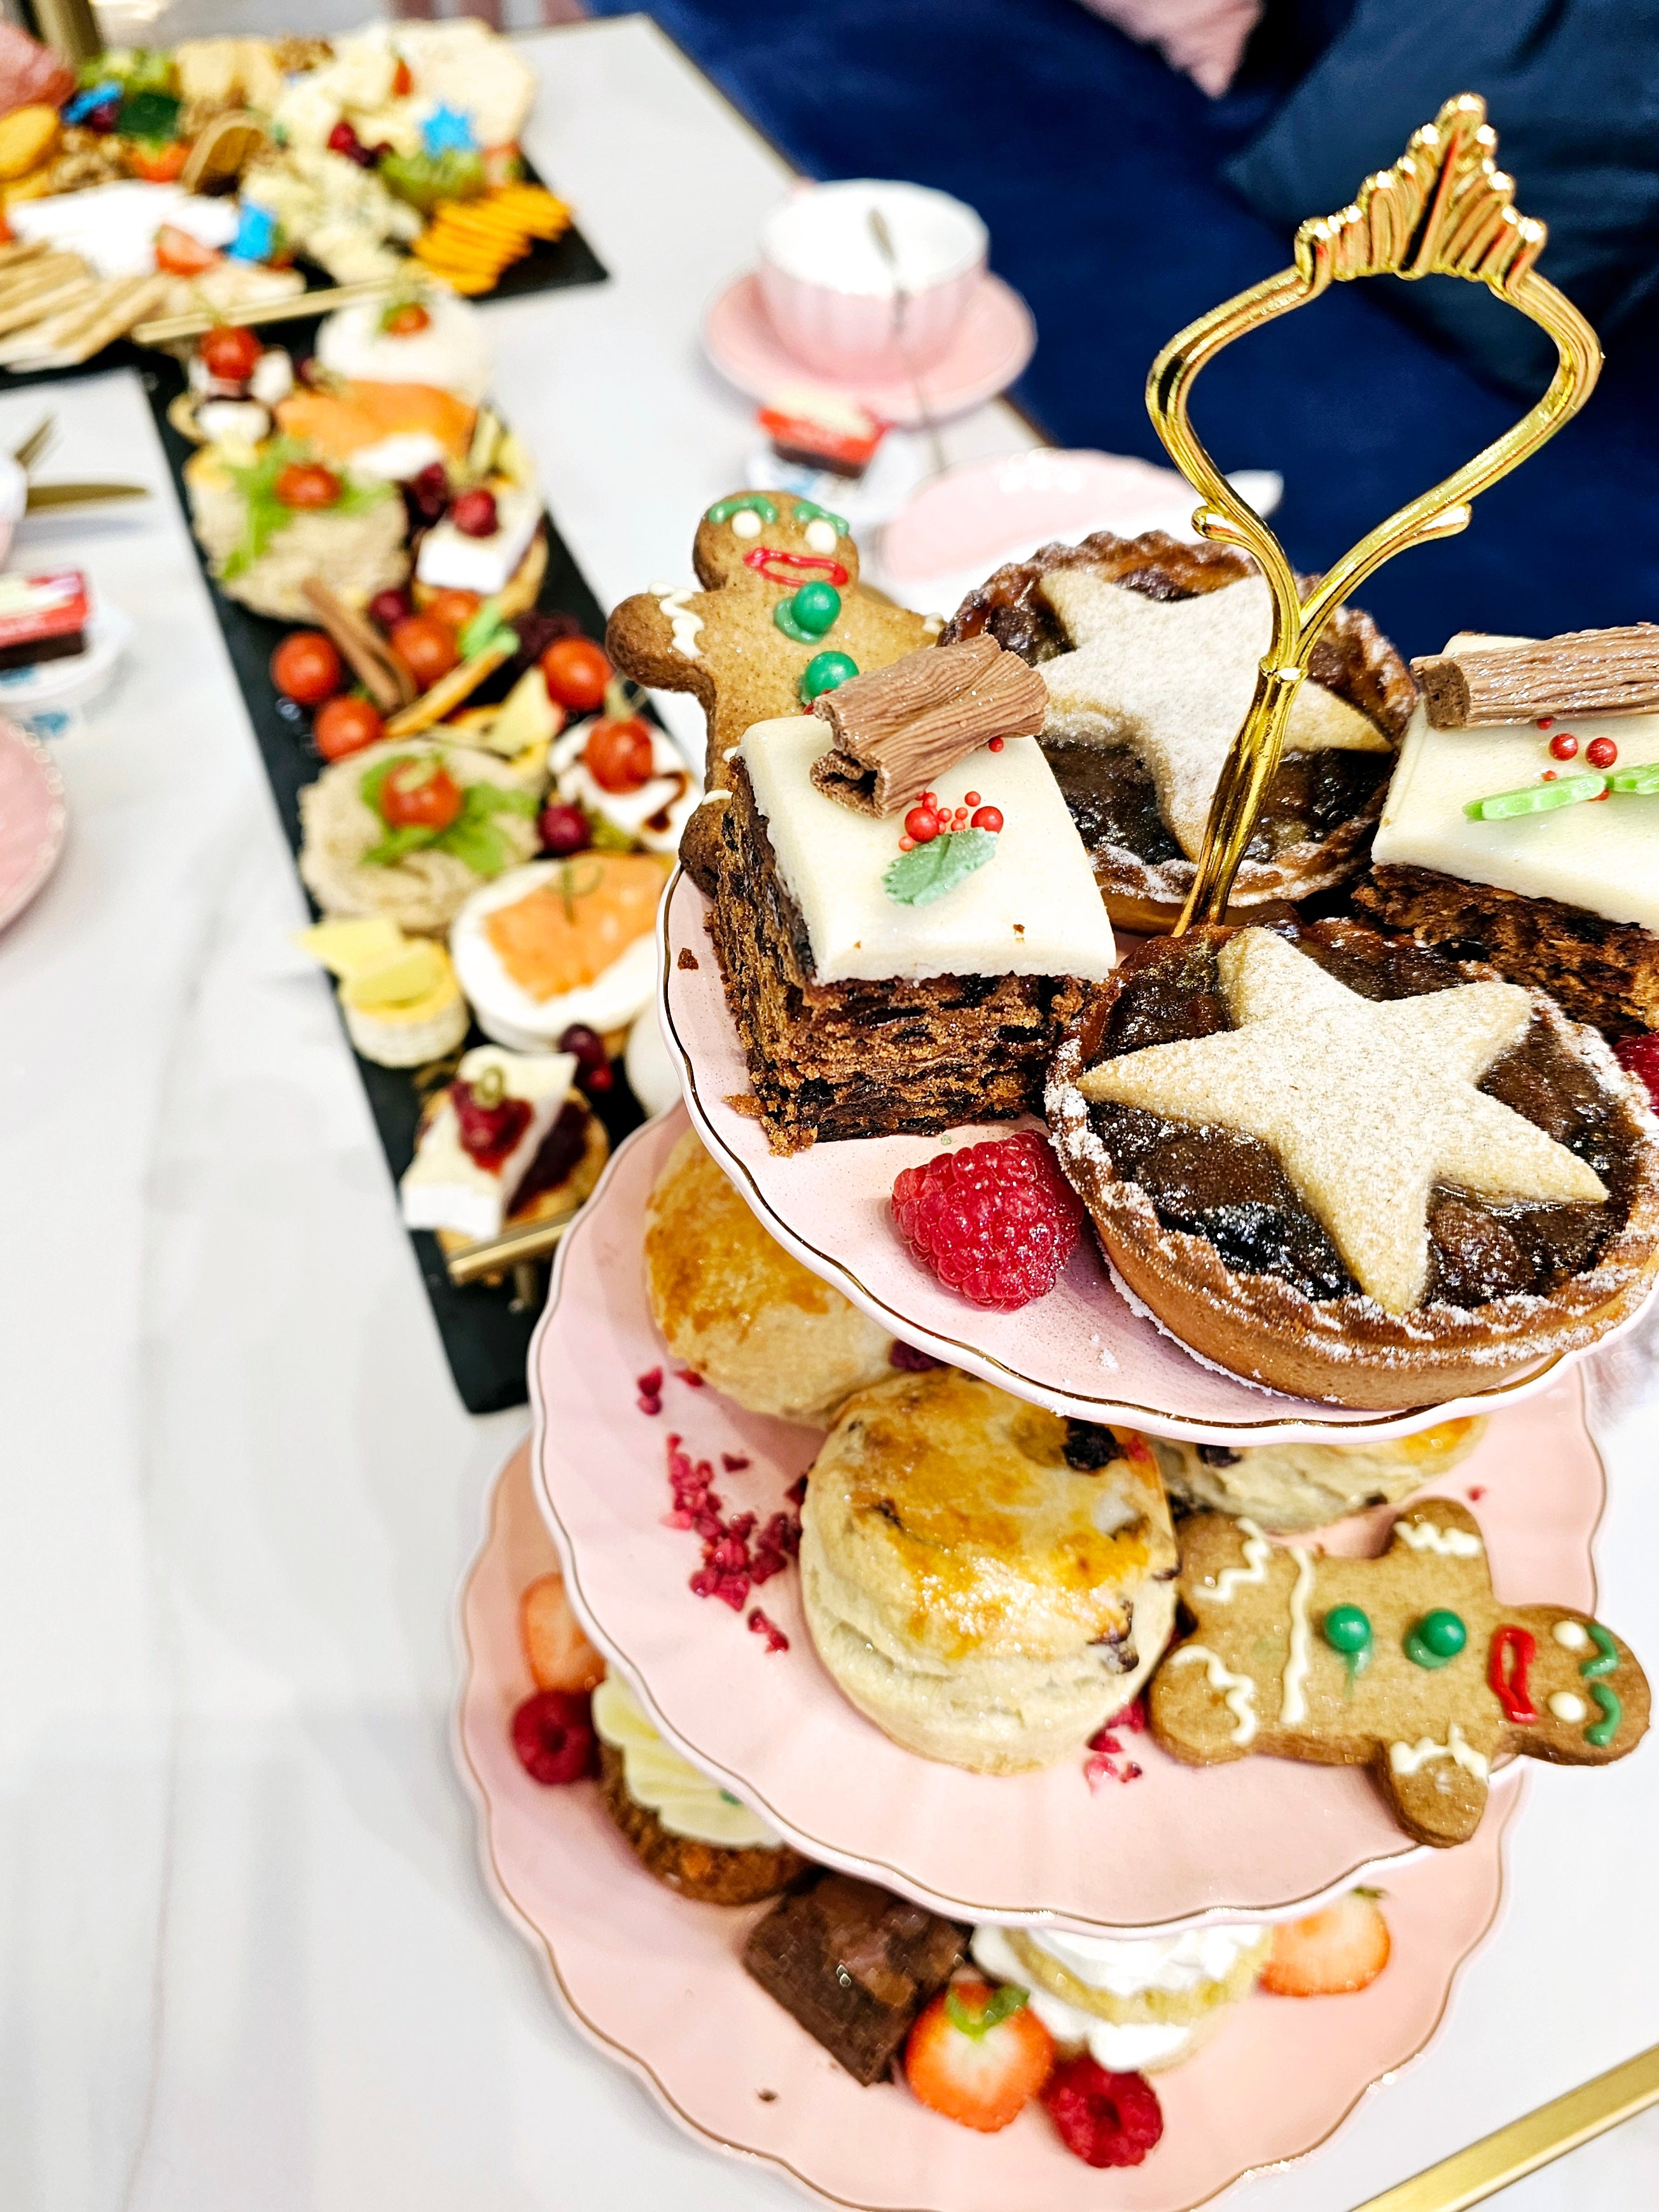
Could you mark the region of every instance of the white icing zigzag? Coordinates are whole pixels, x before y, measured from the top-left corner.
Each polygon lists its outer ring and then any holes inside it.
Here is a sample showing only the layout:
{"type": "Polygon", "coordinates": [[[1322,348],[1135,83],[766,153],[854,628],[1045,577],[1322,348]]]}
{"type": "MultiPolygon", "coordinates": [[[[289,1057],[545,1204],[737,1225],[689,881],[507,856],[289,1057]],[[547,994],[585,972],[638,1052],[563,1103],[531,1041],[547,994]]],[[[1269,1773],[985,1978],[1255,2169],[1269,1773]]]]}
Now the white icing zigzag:
{"type": "Polygon", "coordinates": [[[1252,1520],[1241,1516],[1237,1524],[1246,1539],[1243,1549],[1246,1565],[1224,1568],[1217,1577],[1213,1591],[1206,1594],[1217,1603],[1231,1603],[1238,1587],[1264,1583],[1272,1549],[1259,1526],[1252,1520]]]}
{"type": "Polygon", "coordinates": [[[1471,1532],[1422,1521],[1401,1522],[1395,1524],[1395,1535],[1415,1552],[1431,1552],[1448,1558],[1474,1558],[1480,1556],[1484,1549],[1480,1538],[1471,1532]]]}
{"type": "Polygon", "coordinates": [[[1457,1723],[1449,1725],[1447,1743],[1442,1745],[1425,1736],[1413,1747],[1400,1741],[1390,1745],[1389,1763],[1394,1773],[1406,1777],[1414,1775],[1423,1765],[1437,1759],[1449,1758],[1475,1778],[1486,1782],[1490,1773],[1489,1761],[1468,1744],[1457,1723]]]}
{"type": "Polygon", "coordinates": [[[673,647],[688,659],[701,657],[697,639],[703,624],[703,617],[685,605],[691,587],[653,586],[653,593],[671,623],[673,647]]]}
{"type": "Polygon", "coordinates": [[[1231,1673],[1214,1651],[1200,1644],[1188,1644],[1176,1653],[1170,1663],[1174,1667],[1196,1660],[1206,1662],[1209,1688],[1224,1697],[1237,1723],[1230,1740],[1241,1747],[1248,1746],[1253,1740],[1259,1726],[1254,1707],[1255,1685],[1250,1678],[1231,1673]]]}
{"type": "Polygon", "coordinates": [[[1282,1680],[1280,1725],[1297,1726],[1307,1719],[1306,1683],[1310,1660],[1310,1632],[1307,1602],[1315,1580],[1314,1553],[1304,1548],[1296,1548],[1297,1572],[1291,1600],[1291,1622],[1290,1655],[1282,1680]]]}

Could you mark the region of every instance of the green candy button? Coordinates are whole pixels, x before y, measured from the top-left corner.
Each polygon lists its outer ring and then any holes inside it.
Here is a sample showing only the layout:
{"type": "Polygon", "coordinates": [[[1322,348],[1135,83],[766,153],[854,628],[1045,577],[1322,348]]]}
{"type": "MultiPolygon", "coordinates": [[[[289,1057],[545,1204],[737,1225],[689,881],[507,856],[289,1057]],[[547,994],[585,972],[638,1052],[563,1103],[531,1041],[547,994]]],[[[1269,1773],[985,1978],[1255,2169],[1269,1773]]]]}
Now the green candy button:
{"type": "Polygon", "coordinates": [[[1436,1609],[1425,1615],[1403,1640],[1407,1656],[1415,1664],[1431,1670],[1444,1666],[1464,1650],[1468,1638],[1467,1626],[1460,1617],[1448,1609],[1436,1609]]]}
{"type": "Polygon", "coordinates": [[[808,664],[800,680],[799,690],[803,701],[809,704],[822,694],[838,688],[860,673],[857,664],[848,653],[836,650],[829,650],[815,655],[808,664]]]}
{"type": "Polygon", "coordinates": [[[1327,1643],[1334,1650],[1345,1655],[1358,1654],[1368,1649],[1372,1640],[1371,1625],[1365,1613],[1357,1606],[1344,1605],[1333,1607],[1324,1617],[1322,1632],[1327,1643]]]}

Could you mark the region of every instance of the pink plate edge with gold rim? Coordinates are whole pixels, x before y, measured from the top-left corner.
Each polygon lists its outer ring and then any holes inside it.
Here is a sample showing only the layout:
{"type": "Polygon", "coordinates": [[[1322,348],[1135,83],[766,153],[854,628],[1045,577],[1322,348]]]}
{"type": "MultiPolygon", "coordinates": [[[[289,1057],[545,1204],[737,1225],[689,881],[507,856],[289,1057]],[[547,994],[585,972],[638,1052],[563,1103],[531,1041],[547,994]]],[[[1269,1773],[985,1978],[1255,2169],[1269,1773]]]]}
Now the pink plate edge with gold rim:
{"type": "MultiPolygon", "coordinates": [[[[1018,1777],[982,1777],[922,1759],[895,1744],[848,1704],[817,1659],[801,1612],[797,1574],[781,1573],[753,1595],[791,1645],[770,1654],[738,1614],[688,1589],[702,1553],[695,1535],[667,1528],[666,1437],[680,1432],[694,1457],[746,1462],[714,1478],[729,1510],[771,1514],[816,1453],[819,1432],[750,1414],[677,1376],[649,1315],[640,1252],[647,1192],[687,1121],[677,1109],[627,1139],[562,1248],[530,1357],[535,1491],[563,1560],[572,1601],[593,1640],[635,1689],[662,1734],[814,1859],[884,1883],[955,1917],[1149,1932],[1211,1921],[1302,1912],[1375,1869],[1422,1856],[1364,1771],[1257,1759],[1202,1769],[1182,1765],[1142,1736],[1130,1744],[1140,1778],[1091,1794],[1079,1761],[1018,1777]],[[662,1414],[641,1411],[637,1377],[662,1367],[662,1414]]],[[[1565,1376],[1526,1409],[1499,1416],[1465,1463],[1418,1494],[1475,1498],[1499,1595],[1595,1607],[1590,1545],[1606,1495],[1601,1462],[1583,1424],[1579,1380],[1565,1376]]],[[[1323,1533],[1331,1549],[1379,1549],[1392,1515],[1384,1508],[1323,1533]]]]}
{"type": "Polygon", "coordinates": [[[484,1883],[541,1958],[562,2008],[591,2042],[635,2072],[685,2131],[708,2146],[786,2175],[819,2202],[874,2212],[1006,2212],[1011,2203],[1049,2212],[1192,2212],[1249,2174],[1300,2160],[1325,2144],[1364,2099],[1424,2051],[1446,2016],[1457,1974],[1492,1929],[1502,1905],[1502,1836],[1521,1791],[1517,1773],[1499,1778],[1490,1816],[1472,1844],[1389,1869],[1386,1904],[1395,1953],[1383,1975],[1362,1995],[1321,2001],[1253,1996],[1194,2061],[1157,2079],[1165,2134],[1143,2165],[1104,2176],[1067,2154],[1038,2107],[996,2136],[978,2136],[926,2110],[896,2085],[861,2089],[742,1970],[740,1943],[762,1908],[727,1909],[688,1903],[647,1875],[607,1819],[591,1785],[544,1790],[523,1774],[510,1747],[510,1714],[532,1687],[519,1644],[516,1602],[524,1585],[559,1562],[536,1508],[521,1449],[494,1486],[483,1543],[458,1595],[456,1627],[463,1677],[452,1731],[457,1766],[477,1808],[484,1883]]]}
{"type": "MultiPolygon", "coordinates": [[[[788,386],[816,385],[846,392],[890,424],[913,428],[923,423],[915,382],[908,379],[834,374],[808,368],[789,353],[766,310],[757,275],[749,270],[718,293],[704,313],[703,343],[717,369],[740,390],[762,402],[788,386]]],[[[921,372],[919,382],[935,418],[957,416],[993,398],[1017,380],[1029,362],[1036,343],[1036,325],[1025,301],[1001,279],[987,272],[980,281],[944,356],[921,372]]]]}
{"type": "Polygon", "coordinates": [[[15,919],[36,896],[57,867],[66,839],[68,815],[62,780],[44,744],[9,720],[0,718],[0,929],[15,919]]]}
{"type": "MultiPolygon", "coordinates": [[[[1054,1411],[1098,1422],[1121,1421],[1158,1435],[1223,1444],[1378,1440],[1406,1436],[1452,1418],[1494,1411],[1535,1396],[1584,1353],[1568,1354],[1480,1392],[1401,1413],[1364,1411],[1288,1397],[1225,1371],[1189,1351],[1125,1295],[1087,1234],[1051,1292],[1012,1314],[976,1308],[936,1279],[909,1255],[891,1221],[890,1193],[895,1176],[946,1147],[1006,1136],[1016,1124],[986,1124],[930,1137],[898,1136],[820,1144],[787,1158],[773,1155],[758,1121],[733,1104],[749,1091],[746,1064],[704,924],[705,900],[682,870],[672,878],[659,910],[661,1027],[680,1072],[683,1097],[702,1137],[769,1232],[812,1270],[877,1320],[920,1349],[1054,1411]]],[[[1659,1285],[1657,1275],[1640,1308],[1589,1349],[1604,1349],[1639,1323],[1659,1285]]]]}

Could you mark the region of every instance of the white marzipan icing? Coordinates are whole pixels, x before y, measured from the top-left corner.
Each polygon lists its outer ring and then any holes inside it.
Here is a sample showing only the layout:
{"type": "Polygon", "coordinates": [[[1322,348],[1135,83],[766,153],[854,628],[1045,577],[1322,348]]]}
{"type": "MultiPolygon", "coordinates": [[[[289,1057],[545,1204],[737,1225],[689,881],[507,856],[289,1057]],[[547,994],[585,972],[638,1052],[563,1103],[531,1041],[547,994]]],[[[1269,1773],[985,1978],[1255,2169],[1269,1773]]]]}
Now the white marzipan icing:
{"type": "Polygon", "coordinates": [[[941,801],[957,804],[970,788],[1005,817],[992,859],[945,895],[925,907],[903,904],[889,897],[883,879],[899,854],[903,814],[869,817],[828,798],[811,782],[811,764],[832,744],[829,726],[816,716],[791,716],[754,725],[739,748],[783,878],[805,922],[818,984],[866,979],[917,980],[941,975],[1066,975],[1103,981],[1115,963],[1114,939],[1089,860],[1050,768],[1035,738],[1011,737],[1000,755],[980,747],[937,780],[941,801]]]}
{"type": "Polygon", "coordinates": [[[1442,1526],[1431,1522],[1401,1521],[1395,1525],[1395,1534],[1414,1552],[1428,1552],[1449,1558],[1473,1559],[1481,1556],[1484,1547],[1480,1539],[1471,1532],[1442,1526]]]}
{"type": "MultiPolygon", "coordinates": [[[[1559,717],[1556,726],[1579,737],[1581,750],[1571,763],[1557,763],[1547,751],[1550,735],[1532,723],[1443,731],[1432,728],[1420,701],[1404,736],[1372,851],[1376,862],[1428,868],[1464,880],[1574,905],[1611,921],[1659,931],[1659,802],[1616,794],[1605,804],[1578,804],[1544,814],[1490,821],[1470,820],[1462,811],[1467,802],[1534,784],[1545,769],[1567,775],[1585,768],[1584,750],[1596,736],[1614,740],[1620,768],[1659,763],[1659,714],[1559,717]]],[[[1448,649],[1472,650],[1498,641],[1459,636],[1448,649]]]]}
{"type": "Polygon", "coordinates": [[[1180,1649],[1167,1663],[1175,1667],[1195,1661],[1206,1662],[1209,1687],[1222,1697],[1237,1722],[1231,1740],[1242,1747],[1249,1745],[1257,1732],[1258,1721],[1254,1709],[1255,1686],[1251,1678],[1233,1674],[1211,1649],[1194,1643],[1180,1649]]]}

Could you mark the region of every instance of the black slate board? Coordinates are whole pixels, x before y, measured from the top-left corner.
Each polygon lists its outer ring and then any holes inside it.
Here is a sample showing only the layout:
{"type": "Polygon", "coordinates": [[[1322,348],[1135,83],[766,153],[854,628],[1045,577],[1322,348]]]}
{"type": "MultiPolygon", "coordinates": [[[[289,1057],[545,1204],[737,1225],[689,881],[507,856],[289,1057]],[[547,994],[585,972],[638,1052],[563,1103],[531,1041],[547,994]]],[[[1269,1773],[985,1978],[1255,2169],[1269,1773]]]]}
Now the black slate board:
{"type": "MultiPolygon", "coordinates": [[[[415,1231],[410,1239],[459,1392],[469,1413],[487,1413],[526,1401],[526,1353],[538,1312],[515,1307],[512,1285],[453,1286],[434,1236],[415,1231]]],[[[308,714],[276,694],[267,672],[273,648],[295,625],[257,615],[220,592],[203,560],[204,574],[264,764],[284,834],[296,855],[301,843],[297,793],[319,775],[322,764],[310,746],[308,714]]],[[[355,1054],[392,1178],[398,1178],[412,1157],[421,1098],[413,1072],[382,1068],[355,1054]]],[[[589,637],[603,638],[605,614],[549,516],[546,520],[550,558],[538,604],[544,611],[570,613],[589,637]]],[[[167,407],[185,386],[182,368],[169,357],[147,353],[141,376],[186,519],[189,510],[181,470],[195,448],[167,422],[167,407]]],[[[595,1104],[614,1144],[645,1118],[617,1066],[614,1090],[595,1104]]],[[[300,320],[287,325],[281,337],[299,356],[314,343],[315,324],[300,320]]],[[[498,695],[503,678],[478,693],[480,702],[498,695]]],[[[488,1042],[475,1027],[467,1045],[488,1042]]]]}

